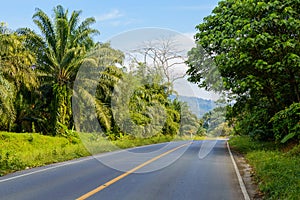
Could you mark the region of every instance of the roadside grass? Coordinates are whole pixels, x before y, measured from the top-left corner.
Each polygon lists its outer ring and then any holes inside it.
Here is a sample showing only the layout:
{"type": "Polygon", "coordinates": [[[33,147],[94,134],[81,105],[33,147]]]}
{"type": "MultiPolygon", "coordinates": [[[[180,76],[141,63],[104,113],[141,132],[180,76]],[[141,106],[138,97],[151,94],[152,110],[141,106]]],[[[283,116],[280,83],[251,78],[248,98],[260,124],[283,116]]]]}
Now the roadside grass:
{"type": "Polygon", "coordinates": [[[285,199],[294,200],[299,199],[300,189],[300,143],[287,151],[281,145],[277,145],[271,142],[260,142],[251,140],[251,138],[244,136],[235,136],[237,137],[232,137],[229,141],[231,148],[236,151],[243,153],[251,166],[254,168],[255,178],[259,186],[259,188],[264,194],[264,199],[285,199]]]}
{"type": "MultiPolygon", "coordinates": [[[[49,164],[73,159],[105,152],[145,145],[181,140],[191,140],[191,137],[179,137],[160,135],[149,138],[134,138],[129,136],[125,136],[114,141],[110,141],[96,134],[86,133],[74,134],[74,136],[68,138],[47,136],[34,133],[22,133],[0,132],[0,176],[20,170],[49,164]]],[[[194,140],[206,139],[203,137],[195,137],[194,140]]]]}
{"type": "Polygon", "coordinates": [[[0,132],[0,176],[19,170],[43,165],[72,159],[77,158],[84,156],[88,156],[89,153],[84,147],[81,143],[75,143],[71,142],[67,139],[62,137],[55,137],[47,136],[31,133],[21,133],[23,134],[16,133],[0,132]]]}

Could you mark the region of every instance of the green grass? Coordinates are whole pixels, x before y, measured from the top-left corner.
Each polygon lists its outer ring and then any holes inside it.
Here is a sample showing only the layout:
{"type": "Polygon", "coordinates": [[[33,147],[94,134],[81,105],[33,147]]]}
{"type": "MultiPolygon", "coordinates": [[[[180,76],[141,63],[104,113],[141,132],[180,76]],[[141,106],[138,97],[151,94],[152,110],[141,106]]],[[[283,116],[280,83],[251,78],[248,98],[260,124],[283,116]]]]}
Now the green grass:
{"type": "Polygon", "coordinates": [[[71,142],[67,139],[62,137],[55,137],[45,136],[37,134],[25,133],[20,134],[14,133],[0,132],[0,175],[2,175],[15,171],[47,164],[63,161],[90,155],[89,153],[81,143],[77,143],[71,142]]]}
{"type": "MultiPolygon", "coordinates": [[[[81,133],[76,137],[70,137],[70,138],[46,136],[34,133],[18,133],[0,132],[0,176],[16,171],[34,167],[41,166],[52,163],[60,162],[86,156],[121,149],[150,144],[166,142],[173,140],[190,140],[190,137],[176,137],[160,135],[149,138],[133,138],[129,136],[125,136],[114,141],[109,141],[102,137],[96,134],[86,133],[81,133]]],[[[205,138],[199,137],[193,139],[203,139],[205,138]]]]}
{"type": "Polygon", "coordinates": [[[253,166],[255,173],[255,177],[260,189],[265,195],[265,199],[289,199],[294,200],[299,199],[300,189],[300,145],[294,146],[291,150],[287,151],[283,151],[282,146],[276,145],[271,142],[259,142],[251,140],[249,137],[234,137],[229,140],[230,146],[235,150],[243,153],[251,166],[253,166]]]}

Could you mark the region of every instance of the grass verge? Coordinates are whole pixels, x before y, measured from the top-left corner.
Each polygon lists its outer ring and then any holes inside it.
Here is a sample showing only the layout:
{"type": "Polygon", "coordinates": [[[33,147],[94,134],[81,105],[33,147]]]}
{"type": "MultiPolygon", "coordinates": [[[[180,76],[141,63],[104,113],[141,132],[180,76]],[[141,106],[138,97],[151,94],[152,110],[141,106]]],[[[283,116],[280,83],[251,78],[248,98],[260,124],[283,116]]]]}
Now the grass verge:
{"type": "MultiPolygon", "coordinates": [[[[166,142],[174,140],[190,140],[190,137],[174,137],[162,135],[144,139],[138,138],[133,138],[129,136],[125,136],[114,141],[109,141],[102,137],[97,136],[97,134],[84,133],[79,135],[79,137],[70,137],[70,138],[46,136],[34,133],[20,133],[0,132],[0,176],[2,176],[12,172],[25,169],[73,159],[99,153],[112,151],[127,148],[144,145],[166,142]]],[[[193,139],[205,139],[199,137],[193,139]]]]}
{"type": "Polygon", "coordinates": [[[299,199],[300,189],[300,144],[295,146],[291,149],[285,152],[282,147],[275,144],[271,142],[260,142],[251,140],[249,137],[239,137],[234,137],[229,140],[229,143],[232,149],[239,152],[244,154],[249,163],[253,168],[255,173],[255,177],[260,189],[264,194],[264,199],[289,199],[293,200],[299,199]]]}
{"type": "Polygon", "coordinates": [[[63,161],[90,155],[89,153],[81,143],[71,142],[67,139],[62,137],[53,137],[36,134],[26,133],[21,133],[23,134],[16,133],[0,132],[0,174],[1,176],[15,171],[33,167],[41,166],[47,164],[63,161]]]}

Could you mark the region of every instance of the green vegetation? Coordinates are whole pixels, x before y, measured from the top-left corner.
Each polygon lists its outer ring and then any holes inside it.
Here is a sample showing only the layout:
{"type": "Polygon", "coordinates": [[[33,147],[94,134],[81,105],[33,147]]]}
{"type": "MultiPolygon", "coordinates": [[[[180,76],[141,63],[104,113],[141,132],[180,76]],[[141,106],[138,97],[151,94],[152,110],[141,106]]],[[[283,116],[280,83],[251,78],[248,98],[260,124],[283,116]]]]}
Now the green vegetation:
{"type": "Polygon", "coordinates": [[[233,150],[243,153],[248,162],[252,165],[255,173],[255,177],[260,189],[265,195],[265,199],[295,199],[295,200],[299,198],[300,184],[300,144],[291,146],[290,149],[286,150],[283,145],[276,145],[272,142],[263,142],[255,141],[248,136],[237,136],[230,139],[229,142],[230,145],[233,150]]]}
{"type": "Polygon", "coordinates": [[[24,99],[30,96],[30,90],[34,90],[34,88],[38,85],[38,81],[35,72],[30,68],[31,64],[35,62],[35,58],[34,53],[25,47],[24,42],[26,41],[26,37],[17,34],[11,31],[6,27],[4,23],[0,23],[0,92],[0,105],[1,103],[0,112],[1,116],[0,123],[0,129],[11,130],[13,129],[16,122],[18,123],[21,115],[21,117],[26,117],[27,112],[21,111],[25,106],[24,103],[24,99]]]}
{"type": "Polygon", "coordinates": [[[0,132],[0,175],[4,175],[4,174],[18,170],[24,169],[28,167],[34,167],[52,163],[59,162],[71,159],[89,155],[88,151],[84,147],[81,143],[72,142],[65,138],[61,137],[55,137],[39,135],[40,134],[26,133],[20,134],[4,132],[0,132]]]}
{"type": "MultiPolygon", "coordinates": [[[[1,85],[0,90],[1,115],[0,130],[4,131],[25,132],[37,132],[45,135],[71,137],[69,130],[76,130],[80,132],[101,132],[112,139],[117,138],[121,135],[132,135],[136,137],[148,138],[157,135],[171,136],[176,135],[180,132],[181,135],[195,133],[198,129],[199,124],[197,119],[186,106],[177,101],[169,99],[171,85],[170,78],[165,76],[170,72],[162,73],[160,67],[156,66],[155,70],[146,63],[136,61],[131,64],[131,69],[128,73],[123,65],[125,56],[121,51],[111,48],[109,43],[103,44],[93,41],[93,35],[100,32],[90,27],[95,23],[95,18],[80,19],[81,11],[70,12],[59,5],[53,8],[53,14],[51,19],[45,12],[37,8],[32,18],[40,33],[40,35],[27,28],[21,28],[16,31],[10,30],[2,22],[0,28],[0,81],[1,85]],[[180,129],[180,124],[183,120],[187,126],[180,129]],[[92,112],[95,107],[96,115],[92,112]],[[101,124],[96,128],[94,124],[101,124]],[[122,67],[117,67],[117,63],[122,67]]],[[[164,56],[164,52],[157,52],[155,56],[164,56]]]]}
{"type": "MultiPolygon", "coordinates": [[[[123,65],[125,57],[124,53],[111,47],[109,43],[99,43],[94,41],[92,36],[100,32],[90,27],[95,23],[95,18],[80,19],[81,11],[69,11],[58,4],[53,10],[52,19],[43,11],[37,8],[32,18],[34,23],[39,30],[39,34],[25,27],[15,31],[8,28],[4,22],[0,24],[0,130],[9,132],[0,132],[0,175],[18,170],[47,164],[118,149],[179,139],[190,139],[196,135],[203,135],[203,129],[199,128],[200,122],[187,105],[175,99],[169,99],[172,86],[167,67],[158,63],[155,69],[146,63],[134,62],[130,65],[131,69],[128,73],[123,65]],[[114,65],[118,63],[121,67],[114,65]]],[[[164,58],[165,52],[156,51],[155,55],[164,58]]],[[[168,54],[173,59],[174,55],[168,54]]]]}
{"type": "Polygon", "coordinates": [[[43,35],[38,35],[31,30],[25,29],[18,30],[27,38],[28,48],[32,50],[39,59],[37,64],[40,74],[41,72],[40,81],[44,84],[48,86],[48,91],[52,96],[49,103],[50,107],[51,131],[53,135],[63,134],[64,129],[60,126],[65,124],[68,128],[72,128],[72,112],[71,101],[73,85],[74,80],[88,50],[94,47],[94,43],[91,36],[99,31],[96,30],[89,27],[95,22],[95,18],[88,18],[81,22],[79,17],[81,13],[80,11],[72,11],[70,18],[68,15],[68,11],[59,5],[53,9],[54,14],[53,21],[41,9],[36,9],[36,12],[33,16],[33,20],[43,35]]]}
{"type": "MultiPolygon", "coordinates": [[[[144,145],[166,142],[173,140],[191,140],[191,138],[187,136],[183,137],[177,137],[158,135],[146,139],[144,138],[135,138],[131,136],[123,136],[114,141],[107,140],[109,138],[96,137],[95,134],[87,133],[81,133],[80,136],[76,133],[71,137],[67,138],[63,137],[58,137],[46,136],[34,133],[18,133],[0,132],[0,176],[19,170],[40,166],[52,163],[60,162],[94,154],[105,152],[109,152],[115,150],[134,147],[144,145]],[[84,143],[80,142],[84,140],[84,143]]],[[[196,137],[195,139],[205,139],[202,137],[196,137]]]]}
{"type": "Polygon", "coordinates": [[[189,80],[209,90],[226,93],[231,104],[227,111],[227,118],[234,127],[236,134],[249,135],[260,140],[274,140],[284,142],[291,140],[299,141],[299,128],[300,76],[300,44],[299,35],[300,25],[299,14],[300,2],[296,0],[279,1],[275,0],[270,1],[264,0],[260,1],[254,0],[222,0],[209,16],[205,17],[202,23],[196,26],[198,32],[195,36],[198,45],[190,51],[188,60],[189,68],[187,72],[190,76],[189,80]]]}
{"type": "Polygon", "coordinates": [[[204,19],[202,24],[196,26],[198,32],[195,36],[198,45],[188,53],[189,80],[208,90],[223,93],[230,104],[227,108],[217,107],[199,119],[191,111],[189,107],[176,98],[170,99],[173,87],[169,69],[172,65],[168,61],[177,56],[172,49],[161,50],[150,47],[156,61],[154,67],[145,61],[134,60],[127,71],[123,65],[125,56],[123,52],[112,48],[109,43],[104,44],[93,41],[93,35],[100,32],[90,27],[95,23],[95,18],[80,19],[81,11],[69,12],[59,5],[54,8],[52,18],[38,8],[31,18],[40,31],[39,35],[29,28],[21,28],[15,31],[8,28],[4,23],[0,23],[0,130],[9,132],[0,132],[0,175],[23,169],[118,149],[173,140],[203,139],[204,135],[228,136],[233,128],[235,134],[248,136],[231,138],[230,143],[233,148],[243,153],[254,168],[261,191],[270,199],[297,199],[300,190],[299,159],[300,146],[296,145],[290,150],[289,144],[298,144],[300,137],[300,44],[299,36],[300,24],[299,16],[300,2],[296,0],[276,1],[258,0],[221,0],[210,16],[204,19]],[[95,116],[90,110],[96,110],[95,116]],[[114,66],[117,62],[121,67],[114,66]],[[79,133],[73,132],[75,128],[79,133]]]}

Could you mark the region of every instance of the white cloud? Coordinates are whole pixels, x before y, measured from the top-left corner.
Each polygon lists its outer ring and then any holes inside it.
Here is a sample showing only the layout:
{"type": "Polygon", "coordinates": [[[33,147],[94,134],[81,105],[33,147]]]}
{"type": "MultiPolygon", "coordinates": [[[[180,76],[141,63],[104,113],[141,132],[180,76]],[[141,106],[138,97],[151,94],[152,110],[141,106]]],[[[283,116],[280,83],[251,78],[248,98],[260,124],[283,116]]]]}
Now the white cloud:
{"type": "Polygon", "coordinates": [[[133,23],[137,23],[139,20],[131,18],[129,18],[124,15],[124,13],[117,9],[115,9],[108,12],[97,16],[96,19],[97,22],[101,22],[114,27],[119,26],[125,26],[129,25],[133,23]]]}
{"type": "Polygon", "coordinates": [[[104,21],[116,19],[121,17],[124,16],[118,9],[115,9],[107,13],[101,15],[97,17],[96,18],[97,21],[104,21]]]}

